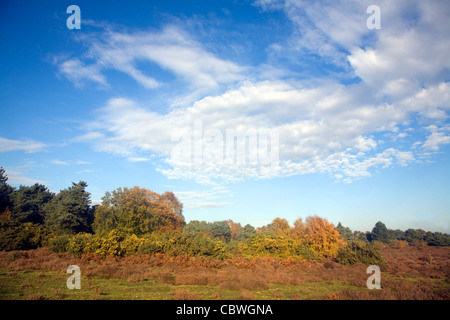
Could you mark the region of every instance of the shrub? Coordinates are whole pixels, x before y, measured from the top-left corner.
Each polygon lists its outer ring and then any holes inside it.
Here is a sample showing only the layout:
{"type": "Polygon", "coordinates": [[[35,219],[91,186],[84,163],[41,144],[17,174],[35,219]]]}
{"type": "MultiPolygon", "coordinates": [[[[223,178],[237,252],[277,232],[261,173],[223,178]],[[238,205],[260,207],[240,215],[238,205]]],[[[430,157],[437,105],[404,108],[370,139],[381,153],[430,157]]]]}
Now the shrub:
{"type": "Polygon", "coordinates": [[[154,234],[151,235],[144,238],[145,240],[138,248],[138,249],[137,253],[142,254],[148,254],[150,255],[158,253],[163,253],[164,251],[164,241],[157,236],[158,235],[154,234]]]}
{"type": "MultiPolygon", "coordinates": [[[[88,233],[79,233],[74,236],[69,238],[66,251],[77,256],[80,256],[84,253],[94,253],[103,257],[111,255],[112,256],[120,256],[124,254],[124,251],[121,245],[124,239],[122,235],[117,231],[113,230],[108,234],[102,237],[97,235],[93,235],[88,233]]],[[[57,246],[59,241],[62,249],[64,246],[65,237],[62,237],[59,238],[55,239],[55,246],[57,246]]]]}
{"type": "Polygon", "coordinates": [[[67,252],[68,252],[77,256],[80,256],[84,253],[88,252],[92,252],[93,244],[93,237],[95,237],[91,234],[85,233],[79,233],[74,236],[70,238],[68,244],[67,248],[67,252]]]}
{"type": "Polygon", "coordinates": [[[220,258],[224,258],[227,256],[225,250],[225,244],[223,240],[216,239],[212,239],[202,232],[194,232],[186,234],[180,233],[175,233],[165,236],[167,237],[164,242],[164,252],[173,256],[199,256],[220,258]]]}
{"type": "Polygon", "coordinates": [[[318,260],[320,259],[320,255],[317,254],[314,250],[309,247],[303,245],[299,245],[296,250],[296,255],[303,260],[318,260]]]}
{"type": "Polygon", "coordinates": [[[355,242],[349,242],[346,246],[341,248],[338,252],[336,257],[336,261],[344,265],[350,265],[358,263],[362,263],[368,265],[376,265],[383,264],[384,260],[379,249],[372,245],[354,241],[355,242]]]}
{"type": "Polygon", "coordinates": [[[47,245],[49,240],[49,233],[44,227],[30,223],[25,223],[20,225],[8,228],[0,232],[0,250],[10,251],[17,250],[25,250],[36,249],[43,246],[47,245]]]}
{"type": "Polygon", "coordinates": [[[282,236],[276,236],[264,234],[260,234],[252,238],[247,241],[247,247],[241,246],[243,250],[243,255],[249,257],[265,256],[270,257],[288,258],[290,257],[297,256],[301,250],[299,246],[292,239],[286,238],[282,236]]]}
{"type": "Polygon", "coordinates": [[[59,236],[50,240],[49,246],[50,250],[56,253],[67,252],[69,247],[70,236],[66,235],[62,236],[59,236]]]}
{"type": "Polygon", "coordinates": [[[117,230],[112,230],[108,235],[103,237],[95,236],[93,237],[92,241],[87,243],[86,252],[93,252],[96,254],[104,257],[109,255],[114,256],[122,256],[124,252],[122,251],[121,242],[125,239],[117,230]]]}
{"type": "Polygon", "coordinates": [[[378,249],[381,249],[379,250],[386,248],[388,245],[383,242],[376,240],[375,239],[372,243],[372,245],[378,249]]]}
{"type": "Polygon", "coordinates": [[[408,246],[409,245],[407,241],[403,240],[394,240],[392,246],[394,248],[401,249],[408,246]]]}
{"type": "Polygon", "coordinates": [[[122,253],[125,255],[129,255],[136,254],[140,252],[142,247],[146,245],[150,240],[145,238],[141,238],[137,237],[134,233],[132,235],[123,240],[121,244],[122,253]]]}

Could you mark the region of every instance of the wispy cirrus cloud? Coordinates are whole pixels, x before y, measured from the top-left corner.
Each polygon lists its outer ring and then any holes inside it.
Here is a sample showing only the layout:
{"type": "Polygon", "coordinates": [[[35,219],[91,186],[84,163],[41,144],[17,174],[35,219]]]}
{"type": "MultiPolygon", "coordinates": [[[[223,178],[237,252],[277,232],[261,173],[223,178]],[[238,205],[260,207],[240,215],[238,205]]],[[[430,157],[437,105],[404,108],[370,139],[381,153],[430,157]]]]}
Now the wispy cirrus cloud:
{"type": "Polygon", "coordinates": [[[129,157],[128,160],[132,162],[146,162],[152,160],[149,158],[143,157],[139,157],[135,156],[133,157],[129,157]]]}
{"type": "Polygon", "coordinates": [[[55,165],[61,165],[65,166],[69,165],[69,162],[65,161],[57,160],[52,160],[51,163],[55,165]]]}
{"type": "Polygon", "coordinates": [[[25,176],[25,171],[27,171],[27,169],[28,165],[22,165],[24,166],[9,167],[5,167],[6,173],[8,177],[8,184],[15,185],[30,185],[38,183],[40,184],[44,184],[47,182],[45,181],[32,178],[25,176]]]}
{"type": "Polygon", "coordinates": [[[88,165],[93,164],[93,162],[81,160],[77,160],[76,164],[79,165],[88,165]]]}
{"type": "Polygon", "coordinates": [[[128,75],[145,88],[154,89],[162,85],[163,81],[157,79],[155,74],[142,71],[138,66],[144,62],[154,64],[167,71],[184,81],[191,90],[202,92],[207,92],[218,88],[223,84],[231,83],[242,78],[243,67],[232,62],[220,58],[209,52],[187,32],[174,25],[169,25],[160,31],[119,33],[106,29],[100,36],[93,34],[84,36],[79,39],[88,49],[85,60],[94,61],[90,63],[83,61],[78,57],[54,60],[60,72],[77,85],[87,80],[93,81],[105,86],[107,82],[103,72],[109,69],[120,71],[128,75]]]}
{"type": "Polygon", "coordinates": [[[98,84],[103,87],[109,86],[105,77],[101,72],[101,66],[98,64],[87,65],[78,58],[74,58],[66,59],[59,57],[54,58],[54,64],[58,65],[59,71],[62,74],[68,79],[74,83],[78,87],[84,87],[86,81],[94,82],[98,84]]]}
{"type": "Polygon", "coordinates": [[[31,140],[27,140],[23,141],[11,139],[0,137],[0,152],[25,151],[23,152],[29,153],[33,153],[43,151],[47,145],[43,143],[31,140]]]}

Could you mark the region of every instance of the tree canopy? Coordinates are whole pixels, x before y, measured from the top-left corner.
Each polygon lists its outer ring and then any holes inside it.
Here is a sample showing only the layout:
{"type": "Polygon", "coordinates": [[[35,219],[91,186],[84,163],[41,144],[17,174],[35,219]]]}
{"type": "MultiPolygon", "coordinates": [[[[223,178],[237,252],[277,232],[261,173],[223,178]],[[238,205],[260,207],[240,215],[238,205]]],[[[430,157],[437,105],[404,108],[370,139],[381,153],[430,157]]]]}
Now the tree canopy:
{"type": "Polygon", "coordinates": [[[213,257],[225,257],[233,255],[240,255],[246,257],[265,256],[285,258],[318,259],[325,256],[347,263],[355,263],[359,261],[378,261],[379,256],[376,250],[379,242],[398,248],[409,245],[450,246],[450,236],[445,233],[425,231],[421,229],[389,230],[383,222],[378,221],[370,232],[353,231],[339,223],[336,227],[326,219],[315,216],[309,216],[304,220],[300,218],[294,221],[292,227],[286,219],[277,217],[269,224],[256,229],[248,223],[243,228],[240,223],[228,220],[210,222],[193,220],[186,224],[183,214],[183,205],[173,193],[168,191],[161,194],[148,189],[138,187],[128,188],[119,188],[105,193],[101,205],[91,206],[91,195],[87,190],[88,184],[83,181],[76,183],[56,194],[40,183],[14,188],[8,184],[8,178],[4,169],[0,166],[0,250],[23,250],[49,246],[57,252],[65,251],[77,254],[92,252],[102,255],[121,255],[135,253],[161,253],[213,257]]]}
{"type": "Polygon", "coordinates": [[[134,234],[139,235],[148,234],[154,231],[171,230],[182,228],[185,224],[184,216],[182,214],[182,205],[172,192],[166,192],[162,195],[144,188],[135,187],[133,188],[119,188],[111,192],[107,192],[103,198],[102,204],[96,208],[93,228],[96,233],[104,233],[113,230],[119,230],[127,234],[134,234]]]}
{"type": "Polygon", "coordinates": [[[45,207],[46,214],[45,223],[49,229],[51,231],[57,234],[75,234],[81,232],[91,232],[92,214],[90,195],[90,193],[86,191],[87,183],[83,181],[76,183],[73,182],[71,187],[63,190],[50,201],[45,207]]]}
{"type": "Polygon", "coordinates": [[[52,200],[55,195],[43,185],[37,183],[31,186],[22,186],[11,195],[11,200],[13,208],[13,217],[17,222],[22,223],[30,222],[32,223],[43,224],[46,216],[45,206],[52,200]]]}
{"type": "Polygon", "coordinates": [[[10,207],[11,203],[10,195],[11,195],[14,190],[12,187],[7,184],[8,178],[3,167],[0,167],[0,213],[3,213],[6,209],[10,207]]]}

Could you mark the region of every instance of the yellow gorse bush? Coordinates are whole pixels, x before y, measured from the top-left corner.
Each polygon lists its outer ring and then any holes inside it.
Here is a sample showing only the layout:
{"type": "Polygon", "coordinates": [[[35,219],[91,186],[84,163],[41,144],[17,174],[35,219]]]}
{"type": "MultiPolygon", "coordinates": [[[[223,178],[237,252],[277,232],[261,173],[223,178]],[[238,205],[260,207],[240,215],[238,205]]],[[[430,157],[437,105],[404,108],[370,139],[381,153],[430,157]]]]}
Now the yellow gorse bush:
{"type": "Polygon", "coordinates": [[[250,240],[250,243],[246,247],[242,246],[244,256],[249,257],[267,256],[284,258],[295,257],[299,256],[298,255],[297,249],[299,245],[291,239],[282,236],[262,235],[258,235],[250,240]]]}
{"type": "Polygon", "coordinates": [[[141,238],[137,237],[134,233],[132,235],[128,237],[123,241],[122,240],[121,247],[122,251],[125,255],[129,255],[136,254],[140,252],[142,247],[146,245],[151,240],[147,238],[141,238]]]}
{"type": "MultiPolygon", "coordinates": [[[[101,256],[121,256],[125,255],[165,253],[171,256],[196,256],[220,258],[227,258],[236,254],[245,257],[265,257],[290,258],[306,260],[317,259],[325,256],[334,258],[342,247],[346,244],[335,227],[326,220],[318,217],[308,217],[305,222],[297,220],[292,229],[285,219],[275,219],[269,229],[253,236],[244,241],[230,243],[218,238],[212,238],[204,232],[183,233],[179,232],[155,232],[141,236],[120,230],[114,230],[100,234],[79,233],[69,239],[66,246],[68,252],[78,255],[85,253],[94,253],[101,256]]],[[[60,247],[64,247],[64,239],[61,239],[60,247]]]]}

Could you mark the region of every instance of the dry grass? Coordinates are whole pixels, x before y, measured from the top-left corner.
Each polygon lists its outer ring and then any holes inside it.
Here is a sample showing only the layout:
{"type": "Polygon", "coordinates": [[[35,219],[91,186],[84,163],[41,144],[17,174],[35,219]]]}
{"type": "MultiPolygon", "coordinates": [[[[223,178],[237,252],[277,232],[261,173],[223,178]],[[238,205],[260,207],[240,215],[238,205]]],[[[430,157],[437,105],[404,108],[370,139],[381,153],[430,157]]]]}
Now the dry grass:
{"type": "Polygon", "coordinates": [[[235,277],[220,283],[219,288],[225,290],[233,290],[237,291],[248,290],[264,290],[268,288],[268,284],[265,280],[247,278],[241,277],[235,277]]]}
{"type": "Polygon", "coordinates": [[[251,292],[245,289],[243,289],[242,291],[241,289],[241,294],[239,298],[237,299],[244,300],[254,300],[256,298],[254,294],[251,292]]]}
{"type": "Polygon", "coordinates": [[[38,295],[40,294],[36,295],[32,295],[27,298],[27,300],[47,300],[47,298],[42,295],[38,295]]]}
{"type": "Polygon", "coordinates": [[[172,290],[171,294],[174,300],[203,300],[203,298],[197,295],[193,294],[188,291],[184,289],[177,289],[173,291],[172,290]]]}
{"type": "MultiPolygon", "coordinates": [[[[112,279],[122,279],[137,285],[149,279],[176,288],[170,292],[173,299],[197,299],[201,297],[176,286],[198,286],[215,287],[209,297],[222,300],[225,291],[235,291],[240,293],[239,299],[256,299],[256,293],[267,291],[266,298],[315,299],[372,299],[412,300],[421,299],[441,299],[448,300],[450,296],[450,247],[431,247],[425,248],[406,247],[402,248],[384,248],[382,252],[387,263],[381,266],[382,276],[382,290],[367,290],[366,285],[367,275],[365,265],[343,266],[331,260],[316,262],[277,259],[273,258],[240,258],[225,260],[218,260],[198,258],[138,255],[120,258],[114,257],[103,258],[90,254],[77,258],[65,253],[54,253],[45,248],[36,250],[13,252],[0,252],[0,268],[6,270],[6,277],[20,282],[20,273],[30,271],[55,271],[65,276],[68,265],[79,265],[88,288],[91,288],[90,280],[95,278],[112,279]],[[316,293],[321,286],[332,286],[341,285],[336,292],[316,293]],[[288,291],[289,286],[297,288],[296,292],[288,291]]],[[[95,295],[92,299],[98,299],[102,294],[101,289],[95,288],[95,295]]],[[[29,287],[29,283],[21,281],[23,289],[29,287]]],[[[29,299],[42,299],[46,297],[34,295],[29,299]]],[[[56,296],[64,298],[63,292],[55,292],[56,296]]]]}

